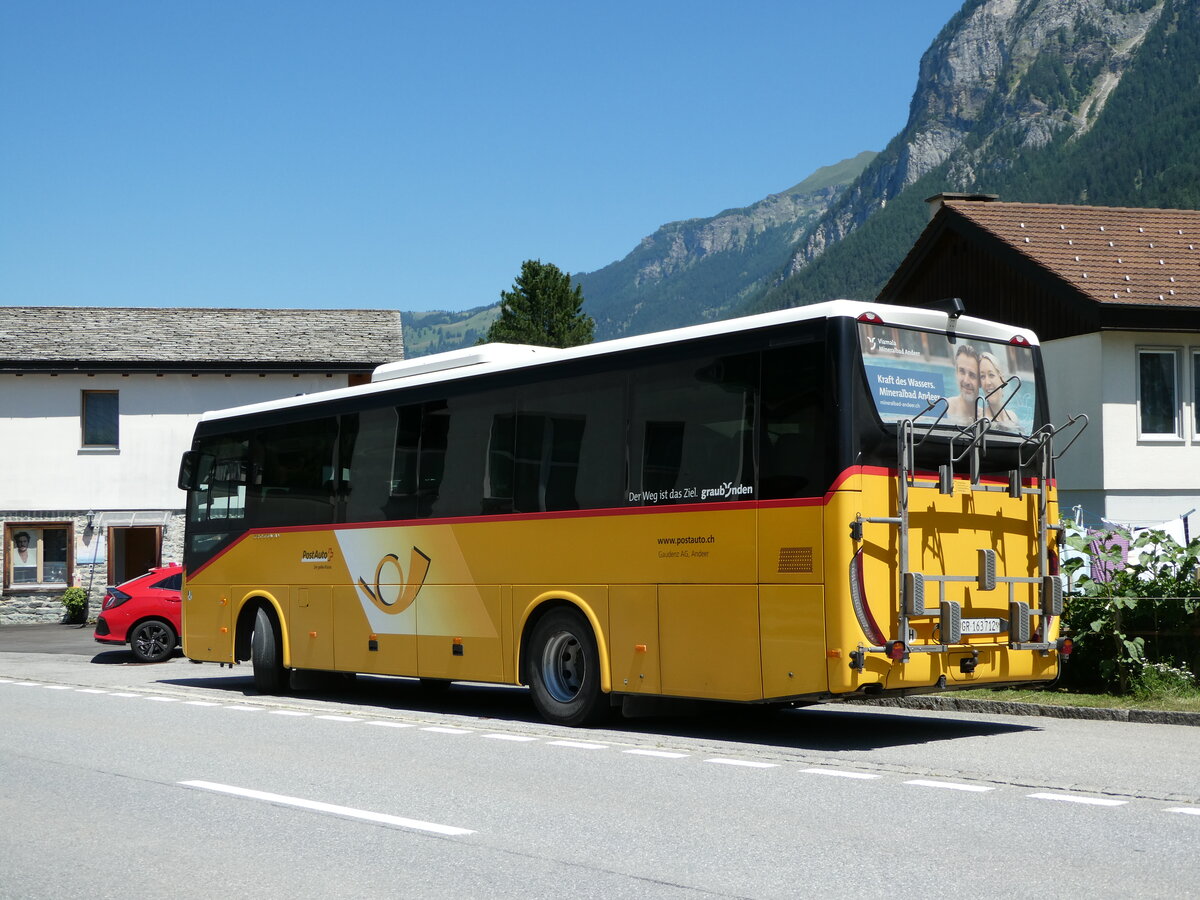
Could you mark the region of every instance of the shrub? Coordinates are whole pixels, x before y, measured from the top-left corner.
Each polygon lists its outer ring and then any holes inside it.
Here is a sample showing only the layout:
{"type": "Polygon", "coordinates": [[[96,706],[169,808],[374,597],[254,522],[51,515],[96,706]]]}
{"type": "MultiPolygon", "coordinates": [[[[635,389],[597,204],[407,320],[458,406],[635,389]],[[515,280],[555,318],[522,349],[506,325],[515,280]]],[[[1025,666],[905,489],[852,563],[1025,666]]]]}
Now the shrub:
{"type": "Polygon", "coordinates": [[[1195,641],[1189,638],[1200,623],[1200,538],[1183,547],[1163,532],[1150,530],[1133,537],[1127,529],[1115,528],[1103,536],[1068,535],[1068,546],[1097,560],[1105,575],[1096,579],[1080,571],[1085,561],[1079,557],[1063,562],[1070,589],[1063,622],[1078,648],[1068,677],[1077,684],[1095,684],[1127,694],[1145,683],[1161,684],[1164,678],[1182,679],[1175,671],[1190,674],[1194,659],[1176,668],[1171,662],[1170,650],[1194,654],[1195,641]],[[1129,547],[1130,561],[1122,562],[1123,544],[1129,547]],[[1150,656],[1167,662],[1150,663],[1150,656]],[[1152,645],[1148,650],[1146,636],[1152,637],[1152,645]]]}
{"type": "Polygon", "coordinates": [[[87,609],[88,599],[86,591],[79,587],[70,587],[65,590],[60,599],[66,611],[66,621],[71,622],[78,622],[82,621],[87,609]]]}

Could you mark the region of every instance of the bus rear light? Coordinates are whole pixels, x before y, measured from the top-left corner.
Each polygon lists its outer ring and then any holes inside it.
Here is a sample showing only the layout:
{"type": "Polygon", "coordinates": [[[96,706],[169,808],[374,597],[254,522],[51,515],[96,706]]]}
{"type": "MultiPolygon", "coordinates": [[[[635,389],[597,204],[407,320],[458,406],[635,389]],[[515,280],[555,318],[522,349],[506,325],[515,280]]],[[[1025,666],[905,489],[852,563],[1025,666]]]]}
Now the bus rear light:
{"type": "Polygon", "coordinates": [[[905,659],[908,654],[907,648],[903,641],[896,640],[888,643],[886,647],[886,653],[888,657],[894,661],[901,661],[905,659]]]}
{"type": "Polygon", "coordinates": [[[1069,658],[1073,651],[1073,639],[1069,638],[1060,638],[1057,642],[1057,649],[1060,655],[1064,658],[1069,658]]]}
{"type": "Polygon", "coordinates": [[[1010,343],[1014,345],[1025,347],[1031,346],[1029,340],[1020,335],[1016,335],[1010,339],[1010,343]]]}
{"type": "Polygon", "coordinates": [[[861,322],[875,324],[883,324],[883,320],[876,314],[872,312],[864,312],[857,318],[857,322],[861,322]]]}

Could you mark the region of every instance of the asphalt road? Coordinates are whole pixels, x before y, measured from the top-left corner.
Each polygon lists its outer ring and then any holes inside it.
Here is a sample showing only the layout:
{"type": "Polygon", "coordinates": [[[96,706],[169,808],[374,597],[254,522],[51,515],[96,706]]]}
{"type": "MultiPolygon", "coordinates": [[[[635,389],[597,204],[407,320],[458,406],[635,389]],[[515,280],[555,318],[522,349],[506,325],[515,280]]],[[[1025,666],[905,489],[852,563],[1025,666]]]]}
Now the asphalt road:
{"type": "Polygon", "coordinates": [[[529,897],[794,897],[848,891],[869,896],[967,891],[979,897],[1056,893],[1108,897],[1185,895],[1200,892],[1199,728],[828,705],[770,715],[710,704],[683,715],[629,720],[591,731],[560,728],[539,721],[524,690],[459,684],[433,697],[405,679],[311,680],[306,691],[282,698],[255,695],[248,669],[193,665],[180,657],[158,665],[137,665],[127,651],[94,644],[89,631],[49,625],[0,630],[0,818],[0,897],[296,896],[529,897]]]}

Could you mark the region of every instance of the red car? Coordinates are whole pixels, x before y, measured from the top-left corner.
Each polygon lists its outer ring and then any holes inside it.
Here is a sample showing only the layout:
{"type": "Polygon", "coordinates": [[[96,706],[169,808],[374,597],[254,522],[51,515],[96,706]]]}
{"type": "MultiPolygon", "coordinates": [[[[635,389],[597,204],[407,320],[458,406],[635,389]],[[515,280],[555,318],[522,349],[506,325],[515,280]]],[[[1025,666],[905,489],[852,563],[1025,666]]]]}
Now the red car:
{"type": "Polygon", "coordinates": [[[182,565],[167,564],[115,587],[108,586],[96,624],[94,636],[97,642],[109,644],[129,644],[133,654],[140,662],[157,662],[169,659],[179,641],[181,610],[182,565]]]}

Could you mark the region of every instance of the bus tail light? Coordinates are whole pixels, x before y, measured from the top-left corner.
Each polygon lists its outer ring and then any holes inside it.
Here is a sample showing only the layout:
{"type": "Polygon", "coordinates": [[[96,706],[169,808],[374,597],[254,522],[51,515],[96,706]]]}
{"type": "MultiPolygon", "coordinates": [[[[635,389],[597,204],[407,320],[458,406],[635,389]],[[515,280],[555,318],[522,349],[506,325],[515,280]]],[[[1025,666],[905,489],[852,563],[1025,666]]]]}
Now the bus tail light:
{"type": "Polygon", "coordinates": [[[1068,637],[1066,638],[1060,638],[1057,642],[1057,649],[1059,654],[1065,659],[1070,657],[1073,651],[1073,640],[1068,637]]]}
{"type": "Polygon", "coordinates": [[[1025,347],[1031,346],[1029,341],[1024,336],[1016,335],[1010,339],[1010,344],[1025,347]]]}
{"type": "Polygon", "coordinates": [[[888,643],[886,650],[887,656],[894,661],[902,661],[908,654],[907,648],[903,641],[897,640],[888,643]]]}
{"type": "Polygon", "coordinates": [[[883,324],[882,318],[873,312],[864,312],[857,317],[857,321],[860,322],[879,325],[883,324]]]}

